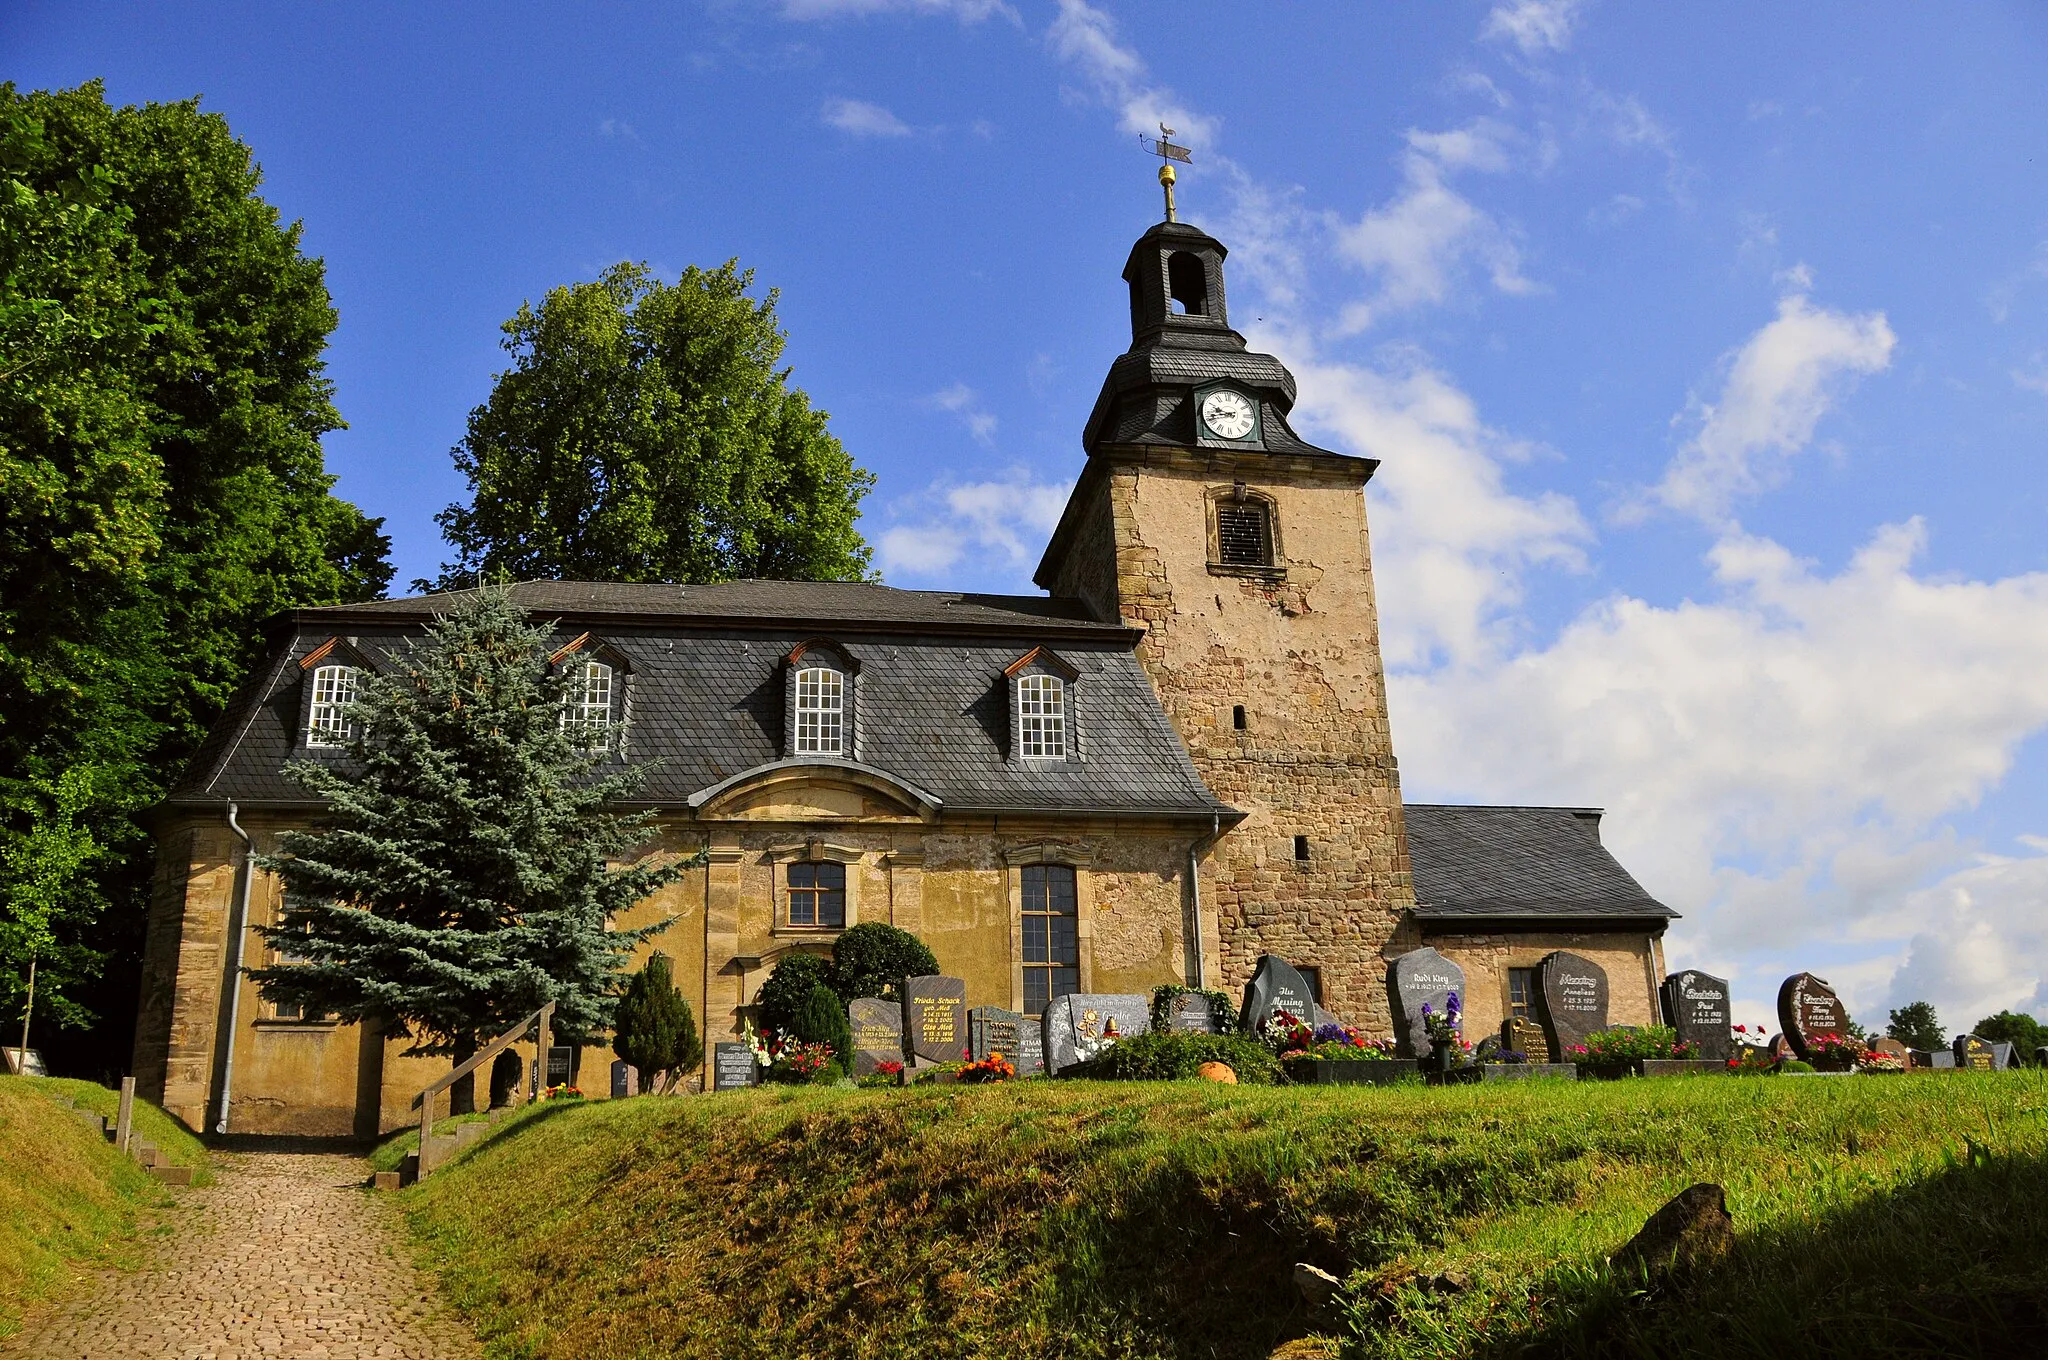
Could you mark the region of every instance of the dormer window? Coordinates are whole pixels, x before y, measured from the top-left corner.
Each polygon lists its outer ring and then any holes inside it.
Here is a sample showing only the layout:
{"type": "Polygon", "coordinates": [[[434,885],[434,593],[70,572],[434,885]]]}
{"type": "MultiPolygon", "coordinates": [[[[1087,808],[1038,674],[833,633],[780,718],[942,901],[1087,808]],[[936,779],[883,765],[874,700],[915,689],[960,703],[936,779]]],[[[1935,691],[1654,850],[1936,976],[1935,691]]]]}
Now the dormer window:
{"type": "Polygon", "coordinates": [[[1060,677],[1047,673],[1022,676],[1017,682],[1020,754],[1027,759],[1064,759],[1066,755],[1066,718],[1065,685],[1060,677]]]}
{"type": "Polygon", "coordinates": [[[350,734],[350,726],[346,718],[346,711],[357,699],[358,677],[356,668],[338,663],[318,666],[311,676],[311,700],[308,712],[306,743],[310,748],[339,748],[345,746],[350,734]]]}
{"type": "Polygon", "coordinates": [[[841,672],[826,667],[805,667],[795,674],[795,749],[797,753],[839,756],[844,753],[845,682],[841,672]]]}
{"type": "Polygon", "coordinates": [[[615,686],[615,673],[612,666],[598,660],[586,660],[572,669],[562,719],[564,728],[577,735],[586,752],[607,749],[609,729],[613,721],[613,701],[615,686]]]}

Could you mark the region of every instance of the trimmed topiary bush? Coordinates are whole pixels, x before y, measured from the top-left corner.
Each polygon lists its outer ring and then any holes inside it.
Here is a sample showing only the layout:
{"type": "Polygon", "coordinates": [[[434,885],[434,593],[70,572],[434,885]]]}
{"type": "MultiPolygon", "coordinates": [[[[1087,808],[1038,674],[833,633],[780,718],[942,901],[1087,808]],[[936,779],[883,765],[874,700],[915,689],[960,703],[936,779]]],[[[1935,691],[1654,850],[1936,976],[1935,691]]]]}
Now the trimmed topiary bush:
{"type": "Polygon", "coordinates": [[[903,977],[932,975],[940,971],[935,955],[916,935],[892,925],[872,922],[858,924],[843,933],[833,945],[834,986],[843,1002],[863,997],[897,998],[897,985],[903,977]]]}
{"type": "Polygon", "coordinates": [[[772,1037],[779,1031],[795,1032],[797,1017],[815,987],[822,985],[831,989],[836,973],[830,961],[818,955],[794,951],[785,954],[778,960],[768,980],[762,986],[756,1000],[759,1027],[772,1037]]]}
{"type": "Polygon", "coordinates": [[[836,992],[823,983],[814,986],[798,1011],[790,1032],[805,1043],[830,1044],[843,1071],[851,1071],[853,1055],[853,1043],[847,1011],[836,992]]]}
{"type": "MultiPolygon", "coordinates": [[[[667,1090],[701,1063],[701,1047],[691,1007],[674,984],[670,960],[657,951],[638,972],[617,1004],[614,1016],[614,1052],[637,1071],[640,1091],[653,1092],[659,1083],[667,1090]]],[[[497,1099],[497,1079],[494,1071],[492,1086],[494,1107],[497,1099]]]]}
{"type": "Polygon", "coordinates": [[[1243,1085],[1274,1085],[1283,1081],[1279,1060],[1262,1045],[1237,1036],[1156,1031],[1119,1041],[1105,1052],[1071,1070],[1074,1075],[1101,1080],[1178,1080],[1195,1078],[1202,1063],[1214,1061],[1229,1065],[1243,1085]]]}

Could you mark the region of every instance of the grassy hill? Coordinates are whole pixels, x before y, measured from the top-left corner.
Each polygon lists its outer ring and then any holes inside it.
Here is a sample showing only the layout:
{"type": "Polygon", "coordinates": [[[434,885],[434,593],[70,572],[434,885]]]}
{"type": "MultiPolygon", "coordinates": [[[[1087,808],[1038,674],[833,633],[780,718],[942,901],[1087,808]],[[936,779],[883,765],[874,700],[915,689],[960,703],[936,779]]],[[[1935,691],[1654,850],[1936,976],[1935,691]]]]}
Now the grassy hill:
{"type": "MultiPolygon", "coordinates": [[[[59,1099],[113,1117],[119,1100],[115,1093],[90,1082],[0,1076],[0,1338],[17,1331],[23,1307],[63,1291],[81,1270],[134,1263],[142,1236],[150,1228],[150,1210],[170,1198],[143,1169],[82,1123],[59,1099]]],[[[138,1101],[134,1115],[139,1136],[165,1149],[176,1163],[204,1167],[205,1157],[198,1140],[158,1109],[138,1101]]]]}
{"type": "Polygon", "coordinates": [[[428,1263],[500,1357],[1256,1357],[1309,1332],[1341,1339],[1347,1355],[1997,1356],[2048,1353],[2048,1086],[2034,1073],[1695,1079],[1437,1089],[1228,1088],[1197,1084],[1032,1083],[883,1092],[783,1090],[542,1107],[407,1195],[407,1214],[428,1263]],[[1726,1266],[1686,1282],[1649,1287],[1612,1274],[1603,1262],[1664,1199],[1700,1179],[1725,1184],[1740,1243],[1726,1266]],[[1348,1278],[1348,1300],[1335,1315],[1306,1316],[1290,1284],[1298,1260],[1348,1278]]]}

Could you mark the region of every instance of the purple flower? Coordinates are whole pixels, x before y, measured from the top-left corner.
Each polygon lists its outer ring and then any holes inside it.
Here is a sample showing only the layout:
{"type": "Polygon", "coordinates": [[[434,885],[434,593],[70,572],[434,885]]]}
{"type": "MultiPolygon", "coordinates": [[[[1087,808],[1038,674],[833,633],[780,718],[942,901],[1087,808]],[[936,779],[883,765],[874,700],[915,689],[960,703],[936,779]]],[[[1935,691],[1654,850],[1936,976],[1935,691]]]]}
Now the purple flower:
{"type": "Polygon", "coordinates": [[[1314,1037],[1317,1042],[1337,1042],[1344,1041],[1347,1037],[1346,1028],[1340,1024],[1329,1023],[1320,1026],[1315,1030],[1314,1037]]]}
{"type": "Polygon", "coordinates": [[[1433,1013],[1430,1004],[1425,1002],[1421,1008],[1421,1013],[1426,1016],[1433,1013]]]}

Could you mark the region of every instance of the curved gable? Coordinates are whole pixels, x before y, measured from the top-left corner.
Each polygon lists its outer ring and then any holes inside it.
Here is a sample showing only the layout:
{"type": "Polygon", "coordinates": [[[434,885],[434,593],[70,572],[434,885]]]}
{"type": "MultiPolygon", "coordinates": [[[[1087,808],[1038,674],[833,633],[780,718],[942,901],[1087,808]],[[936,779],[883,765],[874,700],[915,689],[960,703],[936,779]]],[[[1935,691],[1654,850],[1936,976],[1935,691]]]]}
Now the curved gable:
{"type": "Polygon", "coordinates": [[[816,757],[783,759],[757,766],[690,795],[687,803],[701,820],[821,821],[828,820],[900,820],[935,821],[943,802],[938,797],[883,770],[853,761],[816,757]]]}

